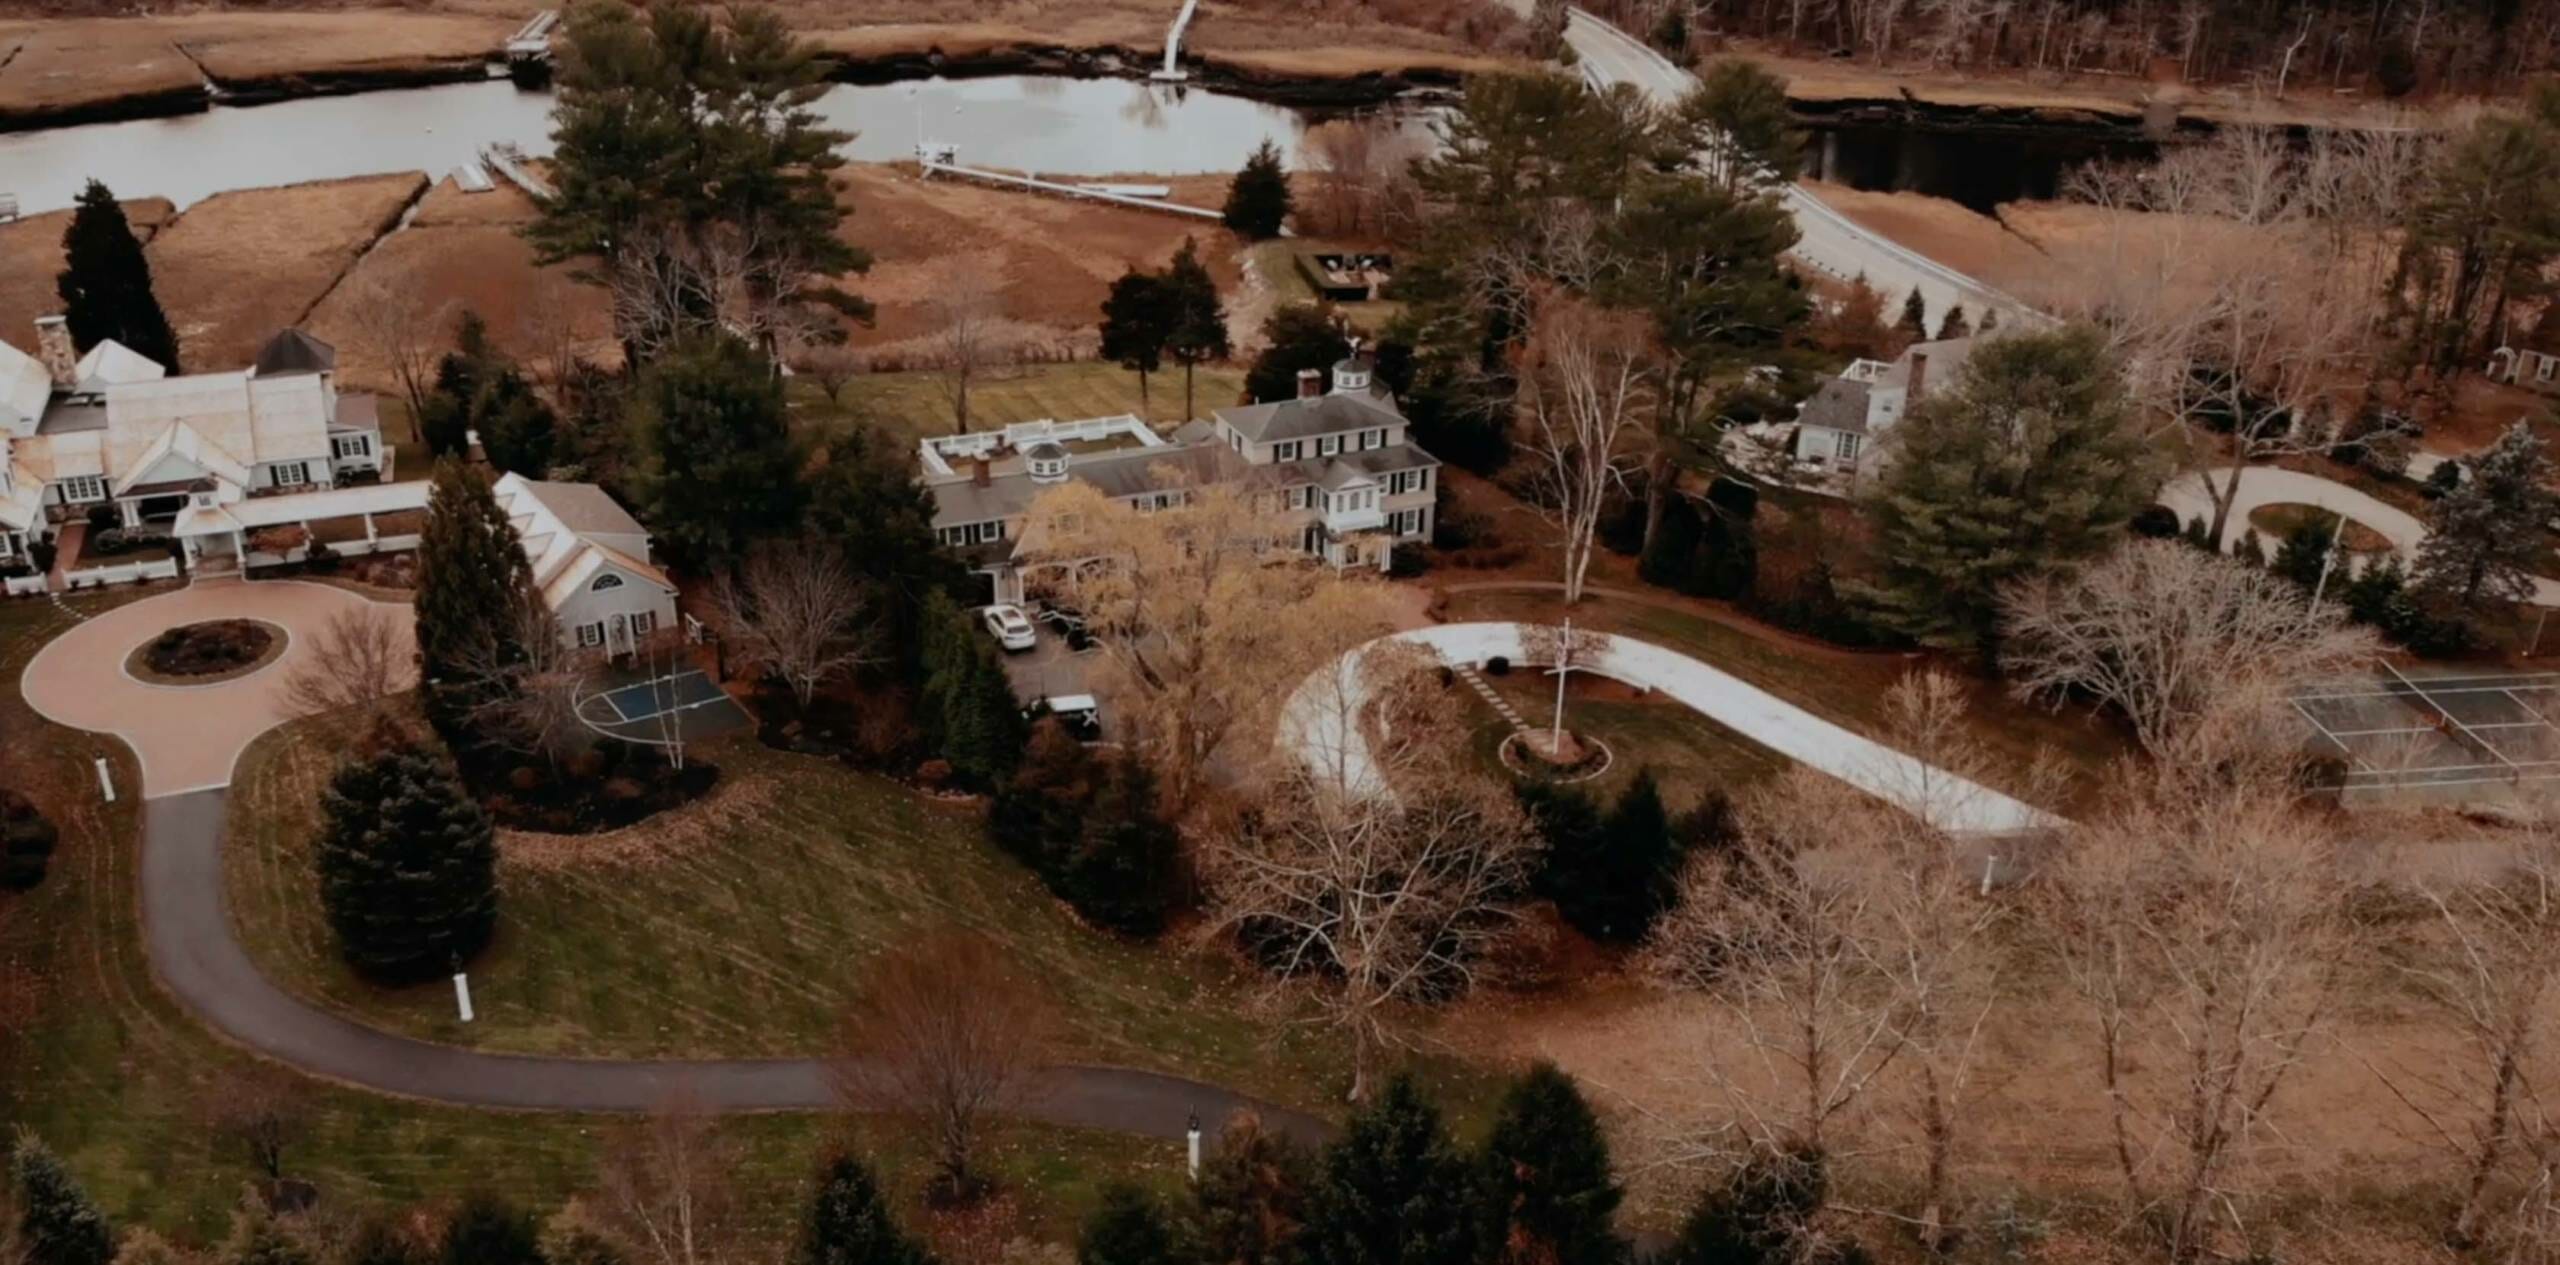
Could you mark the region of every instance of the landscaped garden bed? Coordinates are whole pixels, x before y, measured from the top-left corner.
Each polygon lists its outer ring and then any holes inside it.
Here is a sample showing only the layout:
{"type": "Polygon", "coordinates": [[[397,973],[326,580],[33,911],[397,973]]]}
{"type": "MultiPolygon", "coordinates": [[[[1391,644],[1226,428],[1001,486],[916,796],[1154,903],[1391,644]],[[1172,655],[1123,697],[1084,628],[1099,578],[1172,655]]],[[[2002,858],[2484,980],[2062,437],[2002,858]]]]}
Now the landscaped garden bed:
{"type": "MultiPolygon", "coordinates": [[[[2283,503],[2258,506],[2248,513],[2248,523],[2267,541],[2278,544],[2306,526],[2315,526],[2324,532],[2338,531],[2339,514],[2308,504],[2283,503]]],[[[2339,537],[2347,552],[2357,554],[2379,553],[2391,548],[2391,542],[2377,530],[2348,518],[2339,537]]]]}
{"type": "Polygon", "coordinates": [[[125,669],[137,679],[156,685],[207,685],[238,678],[265,667],[283,652],[289,639],[283,629],[259,620],[233,619],[195,623],[168,629],[131,652],[125,669]]]}

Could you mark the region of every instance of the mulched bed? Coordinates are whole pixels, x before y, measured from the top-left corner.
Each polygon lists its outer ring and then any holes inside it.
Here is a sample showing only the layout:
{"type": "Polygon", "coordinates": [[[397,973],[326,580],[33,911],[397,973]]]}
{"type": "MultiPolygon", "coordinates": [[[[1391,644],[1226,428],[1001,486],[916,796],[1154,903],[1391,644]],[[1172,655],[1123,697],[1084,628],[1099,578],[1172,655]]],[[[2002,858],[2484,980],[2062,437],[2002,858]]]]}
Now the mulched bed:
{"type": "Polygon", "coordinates": [[[594,746],[554,767],[543,761],[490,746],[457,746],[457,764],[466,786],[502,829],[560,835],[583,835],[628,828],[662,812],[699,800],[719,783],[720,769],[697,757],[689,757],[683,769],[672,768],[656,748],[603,739],[594,746]]]}
{"type": "Polygon", "coordinates": [[[274,661],[284,650],[289,639],[281,627],[258,620],[235,619],[200,622],[169,629],[132,651],[125,666],[132,675],[145,682],[170,685],[207,685],[247,675],[274,661]]]}

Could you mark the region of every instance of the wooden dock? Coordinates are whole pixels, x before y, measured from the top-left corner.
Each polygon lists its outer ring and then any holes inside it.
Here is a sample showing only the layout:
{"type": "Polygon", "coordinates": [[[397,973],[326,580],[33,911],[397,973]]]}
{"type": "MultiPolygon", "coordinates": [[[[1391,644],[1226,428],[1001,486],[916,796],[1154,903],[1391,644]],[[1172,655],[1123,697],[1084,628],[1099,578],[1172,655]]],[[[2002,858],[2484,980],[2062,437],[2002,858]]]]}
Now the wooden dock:
{"type": "Polygon", "coordinates": [[[522,154],[511,144],[495,143],[482,147],[481,159],[494,172],[539,201],[550,201],[556,192],[548,182],[525,166],[522,154]]]}
{"type": "Polygon", "coordinates": [[[1223,211],[1176,203],[1162,199],[1116,191],[1108,186],[1070,184],[1026,175],[1000,172],[963,166],[933,156],[936,147],[921,147],[920,166],[925,176],[947,175],[1012,188],[1214,221],[1223,221],[1223,211]]]}
{"type": "Polygon", "coordinates": [[[550,37],[560,21],[557,9],[545,9],[535,14],[506,42],[505,51],[510,61],[547,59],[550,55],[550,37]]]}

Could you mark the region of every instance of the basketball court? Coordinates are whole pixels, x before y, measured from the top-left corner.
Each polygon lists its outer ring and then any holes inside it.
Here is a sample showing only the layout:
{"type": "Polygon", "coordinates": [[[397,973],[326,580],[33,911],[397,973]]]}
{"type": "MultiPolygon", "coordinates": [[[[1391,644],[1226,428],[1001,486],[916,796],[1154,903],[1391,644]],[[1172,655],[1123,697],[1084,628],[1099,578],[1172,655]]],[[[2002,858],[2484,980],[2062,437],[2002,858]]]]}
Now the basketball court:
{"type": "Polygon", "coordinates": [[[2346,788],[2455,787],[2560,780],[2560,672],[2410,674],[2384,663],[2379,677],[2320,686],[2294,696],[2291,703],[2314,729],[2314,749],[2346,761],[2346,788]]]}
{"type": "Polygon", "coordinates": [[[746,711],[703,671],[688,670],[654,676],[609,678],[605,688],[580,700],[577,714],[594,731],[622,740],[663,745],[673,740],[696,741],[746,729],[754,723],[746,711]]]}

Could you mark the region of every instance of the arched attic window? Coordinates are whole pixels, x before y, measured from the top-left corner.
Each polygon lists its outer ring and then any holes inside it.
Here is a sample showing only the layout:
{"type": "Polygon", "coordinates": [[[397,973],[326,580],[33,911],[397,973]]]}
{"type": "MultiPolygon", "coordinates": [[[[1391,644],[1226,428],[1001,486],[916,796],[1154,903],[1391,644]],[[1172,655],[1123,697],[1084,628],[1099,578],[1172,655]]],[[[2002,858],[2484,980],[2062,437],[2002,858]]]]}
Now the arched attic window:
{"type": "Polygon", "coordinates": [[[597,577],[590,585],[590,592],[602,592],[621,587],[626,583],[620,575],[608,572],[597,577]]]}

